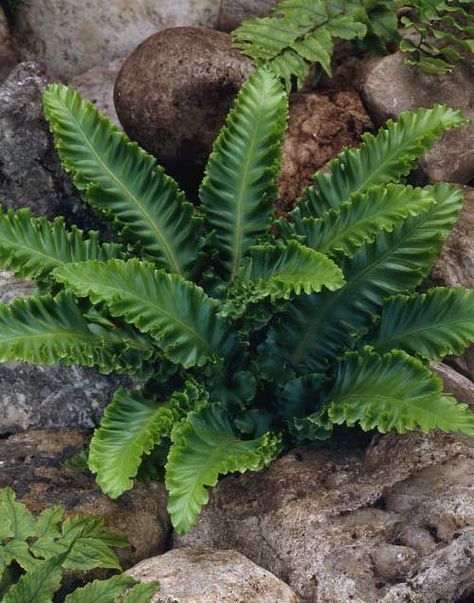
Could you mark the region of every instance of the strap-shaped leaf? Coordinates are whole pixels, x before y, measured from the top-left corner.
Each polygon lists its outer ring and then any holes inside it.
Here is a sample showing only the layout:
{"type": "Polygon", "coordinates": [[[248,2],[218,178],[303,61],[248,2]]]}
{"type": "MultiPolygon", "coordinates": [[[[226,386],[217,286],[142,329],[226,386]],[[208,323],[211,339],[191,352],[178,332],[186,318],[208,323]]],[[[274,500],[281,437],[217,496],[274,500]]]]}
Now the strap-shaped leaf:
{"type": "Polygon", "coordinates": [[[462,202],[462,192],[452,185],[440,184],[430,189],[436,201],[425,213],[408,219],[403,226],[391,232],[381,232],[372,244],[362,246],[353,258],[346,258],[342,266],[347,284],[334,292],[326,292],[298,298],[288,305],[288,311],[276,329],[275,336],[282,354],[289,360],[290,365],[303,372],[323,372],[327,370],[327,362],[331,362],[346,347],[350,345],[353,333],[365,333],[371,325],[374,313],[379,312],[386,297],[411,290],[425,278],[441,247],[443,239],[449,232],[457,218],[462,202]]]}
{"type": "Polygon", "coordinates": [[[182,419],[188,412],[198,405],[197,389],[190,384],[184,392],[177,392],[166,402],[145,399],[140,392],[120,389],[115,394],[112,401],[106,409],[99,429],[95,431],[90,446],[88,462],[90,470],[97,474],[97,481],[103,491],[112,498],[116,498],[133,486],[133,479],[136,475],[143,456],[150,453],[155,445],[159,443],[163,437],[169,436],[175,423],[182,419]]]}
{"type": "Polygon", "coordinates": [[[104,261],[116,257],[121,257],[123,253],[120,246],[107,243],[100,245],[97,232],[88,232],[88,238],[84,239],[82,231],[73,226],[70,230],[66,229],[62,218],[58,218],[51,222],[43,218],[33,218],[29,209],[25,208],[17,211],[10,210],[6,213],[0,215],[0,265],[15,272],[19,277],[40,280],[45,279],[54,268],[69,263],[96,259],[104,261]]]}
{"type": "Polygon", "coordinates": [[[380,325],[376,333],[367,342],[379,352],[385,352],[395,348],[432,360],[440,359],[449,354],[462,354],[464,350],[474,339],[474,291],[461,288],[435,288],[426,293],[407,296],[401,295],[390,298],[384,303],[380,325]]]}
{"type": "Polygon", "coordinates": [[[374,185],[397,181],[400,177],[408,175],[414,166],[417,159],[448,129],[465,123],[461,113],[443,105],[435,105],[433,108],[401,113],[396,121],[388,120],[385,128],[380,129],[375,137],[372,133],[363,133],[361,146],[357,149],[346,149],[336,158],[330,162],[328,173],[319,172],[313,177],[317,186],[308,188],[308,198],[302,212],[316,217],[348,200],[352,194],[365,191],[374,185]]]}
{"type": "Polygon", "coordinates": [[[350,352],[337,367],[334,386],[327,396],[329,418],[336,424],[346,423],[351,426],[358,422],[364,430],[377,429],[383,433],[394,429],[400,433],[419,428],[426,432],[433,429],[440,429],[447,432],[460,432],[474,436],[474,414],[466,404],[457,403],[453,397],[443,394],[442,387],[442,380],[431,372],[423,363],[401,351],[397,351],[380,356],[370,350],[362,354],[350,352]]]}
{"type": "Polygon", "coordinates": [[[169,359],[188,368],[195,365],[201,366],[208,361],[214,361],[230,352],[235,342],[223,320],[218,317],[215,303],[198,287],[176,274],[168,274],[161,270],[155,270],[153,265],[133,259],[127,262],[120,260],[111,260],[106,263],[94,261],[68,265],[56,270],[53,275],[58,281],[64,283],[79,296],[89,296],[93,303],[105,303],[114,317],[124,317],[126,322],[133,324],[140,330],[153,336],[169,359]]]}
{"type": "Polygon", "coordinates": [[[89,323],[84,317],[72,295],[68,293],[61,293],[54,298],[48,295],[15,300],[12,304],[0,306],[0,361],[23,361],[49,365],[54,364],[60,361],[67,365],[78,364],[85,366],[98,366],[103,372],[122,371],[131,368],[130,361],[139,365],[153,354],[153,347],[142,336],[116,328],[105,328],[97,324],[89,323]],[[134,359],[126,353],[130,351],[138,354],[134,359]]]}
{"type": "MultiPolygon", "coordinates": [[[[72,593],[66,596],[65,603],[90,603],[95,601],[98,603],[114,603],[119,595],[121,595],[130,588],[136,585],[136,581],[132,578],[124,575],[117,575],[105,580],[95,580],[82,588],[78,588],[72,593]]],[[[156,591],[156,583],[155,583],[153,592],[156,591]]]]}
{"type": "Polygon", "coordinates": [[[430,190],[393,184],[375,186],[363,193],[355,193],[348,201],[343,203],[337,208],[328,211],[321,218],[305,217],[295,214],[295,222],[280,221],[281,228],[285,237],[292,236],[302,236],[308,246],[322,253],[330,253],[341,252],[347,255],[352,255],[362,244],[372,242],[381,230],[391,231],[396,227],[400,226],[406,218],[419,214],[426,210],[433,201],[430,190]]]}
{"type": "Polygon", "coordinates": [[[218,405],[209,405],[198,411],[190,413],[185,421],[176,427],[172,434],[172,443],[166,468],[166,485],[169,492],[168,510],[171,516],[173,525],[178,533],[186,533],[195,522],[203,505],[207,504],[209,496],[206,486],[215,486],[220,475],[232,472],[244,472],[248,470],[259,470],[273,459],[278,451],[279,445],[275,435],[266,434],[254,440],[244,441],[237,437],[229,419],[224,410],[218,405]]]}
{"type": "Polygon", "coordinates": [[[20,577],[17,583],[10,587],[3,599],[3,603],[50,603],[53,599],[53,595],[60,586],[62,575],[62,564],[66,555],[63,555],[53,558],[38,565],[20,577]]]}
{"type": "Polygon", "coordinates": [[[94,105],[82,99],[76,91],[60,84],[51,84],[44,93],[44,109],[54,135],[57,150],[64,166],[71,173],[74,183],[91,205],[113,218],[130,240],[139,246],[144,256],[155,261],[169,271],[187,275],[193,271],[198,249],[198,231],[193,215],[192,205],[186,202],[175,181],[166,175],[154,158],[128,139],[110,120],[100,114],[94,105]]]}
{"type": "Polygon", "coordinates": [[[219,252],[217,260],[222,276],[234,280],[249,248],[256,243],[256,239],[268,231],[272,209],[272,203],[277,197],[277,178],[279,173],[281,148],[287,115],[287,98],[277,78],[266,70],[260,70],[249,77],[239,93],[234,107],[228,116],[224,127],[214,145],[200,190],[200,195],[210,228],[215,229],[215,246],[219,252]]]}

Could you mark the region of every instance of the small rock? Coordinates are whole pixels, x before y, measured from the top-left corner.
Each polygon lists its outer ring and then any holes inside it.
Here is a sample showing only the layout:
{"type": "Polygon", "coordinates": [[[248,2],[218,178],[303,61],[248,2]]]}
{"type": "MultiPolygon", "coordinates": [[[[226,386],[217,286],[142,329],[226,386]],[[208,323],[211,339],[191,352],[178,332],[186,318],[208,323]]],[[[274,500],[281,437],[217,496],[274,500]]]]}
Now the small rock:
{"type": "Polygon", "coordinates": [[[0,84],[4,81],[12,69],[18,62],[18,58],[13,48],[10,35],[8,22],[3,8],[0,5],[0,84]]]}
{"type": "Polygon", "coordinates": [[[76,76],[69,82],[69,86],[75,88],[83,97],[96,105],[98,109],[115,123],[120,125],[115,109],[113,96],[115,81],[125,58],[123,57],[111,61],[103,66],[97,66],[82,74],[76,76]]]}
{"type": "MultiPolygon", "coordinates": [[[[405,64],[403,54],[399,52],[381,59],[369,72],[362,87],[363,97],[370,115],[376,124],[380,125],[388,119],[398,116],[402,111],[411,110],[421,107],[432,107],[435,103],[440,103],[463,110],[465,117],[470,119],[474,118],[474,108],[472,102],[474,95],[474,62],[465,61],[459,64],[451,74],[435,75],[427,75],[416,68],[405,64]]],[[[472,151],[474,144],[474,126],[468,125],[449,131],[425,156],[421,163],[422,169],[431,182],[442,181],[456,182],[464,184],[470,182],[474,177],[474,158],[472,151]]]]}
{"type": "Polygon", "coordinates": [[[163,555],[143,561],[125,573],[140,582],[160,581],[160,590],[152,598],[151,603],[298,603],[297,597],[289,587],[269,572],[256,565],[242,555],[232,550],[219,550],[215,551],[198,548],[171,550],[163,555]]]}
{"type": "Polygon", "coordinates": [[[85,470],[74,470],[64,467],[64,462],[86,449],[90,437],[88,433],[75,429],[44,429],[10,436],[0,441],[0,488],[10,485],[20,499],[33,512],[39,512],[47,507],[58,504],[65,507],[67,515],[101,515],[108,530],[129,536],[130,546],[117,552],[122,563],[127,567],[153,554],[158,554],[164,550],[169,528],[166,510],[167,498],[163,485],[155,483],[148,485],[137,483],[133,489],[114,501],[102,494],[91,474],[85,470]]]}
{"type": "Polygon", "coordinates": [[[78,2],[74,0],[22,0],[17,9],[12,33],[22,60],[36,60],[45,64],[54,76],[67,80],[96,66],[128,53],[146,37],[162,29],[182,25],[213,27],[217,21],[219,2],[215,0],[111,0],[105,2],[78,2]]]}
{"type": "Polygon", "coordinates": [[[243,20],[264,16],[277,5],[278,0],[221,0],[217,26],[220,30],[229,32],[238,27],[243,20]]]}
{"type": "Polygon", "coordinates": [[[115,90],[115,105],[121,124],[129,136],[154,155],[183,185],[195,190],[200,180],[212,146],[239,89],[252,70],[250,61],[232,49],[230,35],[203,28],[180,27],[163,31],[148,38],[126,60],[117,79],[115,90]]]}
{"type": "MultiPolygon", "coordinates": [[[[474,530],[474,491],[472,487],[472,474],[474,470],[474,440],[452,434],[411,432],[405,436],[387,434],[367,448],[346,439],[305,447],[287,454],[261,473],[227,477],[218,484],[195,527],[186,535],[173,537],[176,546],[231,547],[287,582],[304,603],[339,603],[344,600],[371,603],[381,600],[392,588],[395,574],[406,576],[417,585],[423,575],[442,576],[448,571],[446,558],[443,552],[474,530]],[[392,571],[387,566],[387,556],[395,552],[404,554],[392,571]],[[327,477],[335,474],[345,477],[337,483],[327,477]]],[[[445,585],[433,578],[423,590],[424,601],[444,600],[454,603],[457,593],[473,595],[474,566],[466,567],[466,559],[474,554],[474,546],[470,544],[469,549],[449,562],[449,569],[459,580],[445,585]]]]}
{"type": "Polygon", "coordinates": [[[296,199],[302,195],[305,189],[311,182],[311,176],[347,146],[356,146],[360,144],[360,135],[372,125],[358,94],[352,90],[325,94],[303,93],[294,96],[291,101],[288,127],[283,148],[282,167],[279,190],[280,196],[277,206],[279,210],[289,210],[294,206],[296,199]]]}

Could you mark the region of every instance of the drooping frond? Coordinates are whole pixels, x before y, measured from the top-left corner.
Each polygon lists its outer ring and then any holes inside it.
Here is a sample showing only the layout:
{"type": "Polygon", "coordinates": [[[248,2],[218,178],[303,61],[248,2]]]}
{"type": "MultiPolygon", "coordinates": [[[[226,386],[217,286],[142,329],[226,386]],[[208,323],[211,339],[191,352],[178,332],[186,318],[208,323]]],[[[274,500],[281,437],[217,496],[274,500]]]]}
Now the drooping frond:
{"type": "Polygon", "coordinates": [[[157,590],[158,586],[156,582],[139,584],[132,578],[124,574],[120,574],[105,580],[95,580],[76,590],[65,597],[64,603],[89,603],[93,602],[102,603],[114,603],[118,601],[122,603],[133,600],[128,598],[128,594],[133,592],[138,587],[145,587],[144,596],[140,599],[136,599],[136,603],[148,603],[153,593],[157,590]]]}
{"type": "Polygon", "coordinates": [[[403,226],[391,232],[381,232],[371,244],[362,246],[353,258],[346,258],[342,266],[346,284],[333,293],[324,292],[298,298],[289,304],[287,314],[275,328],[274,336],[282,355],[286,357],[292,366],[303,372],[319,372],[327,369],[327,363],[332,361],[343,349],[351,345],[352,334],[366,332],[371,324],[373,315],[381,310],[385,297],[409,291],[418,285],[427,275],[441,247],[443,239],[449,232],[457,218],[462,202],[462,192],[452,185],[440,184],[430,189],[435,201],[424,214],[408,219],[403,226]]]}
{"type": "Polygon", "coordinates": [[[443,394],[442,387],[442,380],[431,372],[422,362],[399,350],[381,356],[370,350],[362,354],[350,352],[337,367],[334,386],[327,396],[328,409],[327,414],[333,423],[340,424],[345,423],[351,426],[358,422],[364,430],[377,429],[383,433],[394,429],[400,433],[419,428],[426,432],[432,429],[439,429],[449,432],[461,432],[474,437],[474,414],[466,404],[457,403],[453,397],[443,394]]]}
{"type": "Polygon", "coordinates": [[[123,317],[126,322],[134,325],[144,333],[148,333],[156,340],[168,359],[187,368],[196,365],[200,366],[209,361],[215,361],[229,353],[235,342],[225,322],[217,316],[216,304],[198,287],[176,274],[169,274],[161,270],[155,270],[153,265],[133,259],[126,262],[122,260],[111,260],[105,263],[94,261],[71,264],[55,270],[53,274],[55,279],[65,284],[80,297],[89,297],[93,303],[105,303],[114,317],[123,317]]]}
{"type": "Polygon", "coordinates": [[[200,190],[200,195],[209,228],[216,230],[213,242],[219,253],[217,260],[220,271],[225,278],[234,280],[248,250],[269,228],[273,202],[277,196],[277,179],[280,167],[280,155],[287,114],[287,98],[277,79],[269,71],[261,70],[250,76],[239,93],[234,107],[228,116],[224,127],[214,145],[200,190]]]}
{"type": "Polygon", "coordinates": [[[307,202],[300,208],[303,213],[315,217],[321,216],[324,212],[337,207],[355,193],[367,191],[371,186],[396,181],[401,177],[408,175],[413,168],[417,159],[448,129],[465,123],[460,111],[436,104],[433,108],[401,113],[396,121],[391,120],[387,121],[385,128],[380,129],[375,136],[369,132],[362,134],[362,145],[356,149],[346,149],[336,158],[329,162],[329,173],[318,172],[314,177],[315,185],[307,190],[307,202]]]}
{"type": "Polygon", "coordinates": [[[23,361],[49,365],[61,362],[67,365],[77,364],[90,367],[97,366],[105,373],[116,371],[121,372],[131,368],[131,359],[127,352],[132,351],[136,352],[135,361],[138,365],[153,354],[153,349],[146,340],[139,335],[127,332],[118,328],[106,328],[86,320],[71,294],[61,293],[54,298],[48,295],[16,300],[8,305],[0,306],[0,361],[23,361]]]}
{"type": "Polygon", "coordinates": [[[10,210],[6,213],[0,213],[0,265],[15,272],[21,278],[43,280],[57,267],[65,264],[95,259],[103,261],[122,256],[121,246],[106,243],[101,246],[96,232],[89,232],[88,238],[84,238],[82,231],[74,227],[69,230],[65,227],[63,219],[58,218],[51,222],[43,218],[32,218],[30,210],[25,208],[17,211],[10,210]]]}
{"type": "Polygon", "coordinates": [[[172,443],[166,468],[166,485],[169,492],[168,510],[174,527],[178,533],[185,533],[192,527],[203,505],[207,504],[209,496],[205,486],[216,486],[218,476],[231,472],[242,472],[260,469],[271,461],[277,454],[279,447],[278,439],[274,435],[266,434],[254,440],[244,441],[237,436],[225,411],[219,405],[208,405],[199,411],[190,413],[187,419],[175,428],[172,435],[172,443]]]}
{"type": "Polygon", "coordinates": [[[133,479],[136,475],[144,455],[149,454],[162,438],[169,436],[175,423],[179,422],[187,413],[199,405],[199,390],[190,383],[184,391],[174,393],[167,402],[145,399],[140,392],[120,389],[116,392],[112,401],[106,409],[99,429],[95,431],[90,446],[88,461],[90,470],[97,474],[97,481],[103,491],[112,498],[116,498],[133,486],[133,479]]]}
{"type": "Polygon", "coordinates": [[[51,603],[54,594],[59,588],[62,576],[62,564],[64,560],[64,554],[50,559],[41,564],[37,565],[25,574],[21,575],[18,581],[12,585],[2,599],[3,603],[51,603]]]}
{"type": "Polygon", "coordinates": [[[426,293],[407,296],[402,295],[390,298],[384,302],[380,325],[372,337],[366,341],[379,352],[385,352],[395,348],[432,360],[440,359],[449,354],[462,354],[466,347],[474,341],[474,291],[462,288],[435,288],[426,293]]]}
{"type": "Polygon", "coordinates": [[[338,207],[328,211],[321,218],[305,217],[295,214],[295,219],[292,223],[285,220],[280,222],[280,228],[285,238],[297,236],[303,237],[306,245],[322,253],[332,254],[339,252],[351,256],[362,244],[372,242],[381,230],[390,231],[402,224],[406,218],[419,214],[426,210],[433,201],[430,190],[394,184],[390,184],[386,186],[379,185],[371,188],[363,193],[356,193],[338,207]]]}
{"type": "Polygon", "coordinates": [[[77,92],[60,84],[51,84],[44,93],[44,109],[54,135],[57,149],[64,166],[72,175],[74,184],[82,192],[89,203],[113,219],[127,237],[138,246],[144,256],[168,270],[185,276],[192,273],[198,252],[198,230],[193,215],[192,205],[186,202],[175,181],[166,175],[154,158],[128,139],[110,120],[100,114],[94,105],[82,99],[77,92]]]}

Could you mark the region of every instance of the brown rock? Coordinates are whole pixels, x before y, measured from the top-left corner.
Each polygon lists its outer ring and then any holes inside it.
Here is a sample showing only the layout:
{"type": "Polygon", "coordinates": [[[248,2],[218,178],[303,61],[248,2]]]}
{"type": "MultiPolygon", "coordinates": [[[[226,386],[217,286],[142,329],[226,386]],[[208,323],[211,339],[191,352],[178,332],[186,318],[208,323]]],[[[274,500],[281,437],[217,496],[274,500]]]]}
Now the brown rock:
{"type": "Polygon", "coordinates": [[[152,598],[151,603],[297,603],[298,599],[289,587],[269,572],[259,567],[242,555],[232,550],[213,551],[200,548],[192,549],[175,549],[163,555],[146,560],[127,571],[128,575],[142,582],[160,580],[160,591],[152,598]]]}
{"type": "Polygon", "coordinates": [[[104,517],[106,526],[110,531],[128,535],[130,546],[118,552],[122,562],[127,567],[142,559],[163,552],[169,528],[166,510],[166,493],[160,484],[145,485],[137,483],[133,490],[114,501],[103,495],[89,472],[67,469],[62,465],[66,460],[86,448],[89,440],[89,433],[75,429],[44,429],[11,436],[0,441],[0,488],[9,485],[13,488],[19,498],[32,512],[38,512],[51,505],[64,505],[67,515],[100,515],[104,517]]]}
{"type": "Polygon", "coordinates": [[[5,13],[2,7],[0,5],[0,84],[4,81],[14,67],[18,62],[18,58],[13,48],[10,36],[9,28],[5,13]]]}
{"type": "Polygon", "coordinates": [[[115,105],[121,123],[128,135],[156,157],[185,186],[196,189],[199,182],[213,142],[222,126],[236,94],[252,69],[250,61],[232,49],[230,35],[205,28],[180,27],[163,31],[148,38],[126,60],[119,74],[115,88],[115,105]]]}
{"type": "Polygon", "coordinates": [[[372,126],[358,94],[352,90],[325,94],[303,93],[294,96],[290,104],[289,123],[283,149],[282,172],[280,180],[278,208],[286,211],[293,207],[297,198],[303,194],[305,189],[311,182],[312,175],[342,150],[346,146],[354,146],[360,144],[360,135],[372,126]]]}
{"type": "Polygon", "coordinates": [[[467,404],[474,410],[474,383],[469,379],[458,372],[458,371],[444,363],[433,362],[431,365],[432,369],[442,378],[444,385],[444,391],[452,395],[458,400],[467,404]]]}
{"type": "Polygon", "coordinates": [[[413,432],[405,436],[388,433],[367,449],[350,442],[334,441],[324,445],[305,447],[287,454],[261,473],[224,478],[217,487],[197,524],[189,534],[174,539],[177,546],[231,547],[284,580],[306,603],[338,603],[351,600],[366,603],[394,600],[394,574],[406,580],[406,598],[399,601],[456,601],[460,597],[474,594],[474,547],[471,535],[474,529],[474,494],[471,475],[474,470],[474,440],[441,433],[424,434],[413,432]],[[404,554],[391,575],[387,567],[387,555],[395,552],[404,554]],[[467,544],[465,552],[460,551],[448,562],[449,548],[455,549],[460,538],[467,544]],[[422,590],[424,600],[416,591],[424,575],[431,576],[422,590]],[[449,571],[457,576],[457,580],[442,581],[449,571]]]}
{"type": "MultiPolygon", "coordinates": [[[[430,107],[437,103],[445,104],[462,110],[465,116],[470,119],[474,118],[474,109],[472,101],[474,94],[474,61],[460,63],[452,73],[437,76],[425,74],[416,68],[405,64],[403,53],[399,52],[379,60],[370,70],[362,87],[363,98],[370,115],[376,124],[380,125],[388,119],[398,116],[402,111],[411,110],[421,107],[430,107]]],[[[474,157],[472,150],[474,143],[474,126],[468,125],[449,131],[425,156],[421,163],[424,172],[430,182],[443,181],[469,183],[474,177],[474,157]]]]}
{"type": "Polygon", "coordinates": [[[238,27],[243,20],[264,16],[277,5],[278,0],[221,0],[217,26],[220,30],[229,32],[238,27]]]}

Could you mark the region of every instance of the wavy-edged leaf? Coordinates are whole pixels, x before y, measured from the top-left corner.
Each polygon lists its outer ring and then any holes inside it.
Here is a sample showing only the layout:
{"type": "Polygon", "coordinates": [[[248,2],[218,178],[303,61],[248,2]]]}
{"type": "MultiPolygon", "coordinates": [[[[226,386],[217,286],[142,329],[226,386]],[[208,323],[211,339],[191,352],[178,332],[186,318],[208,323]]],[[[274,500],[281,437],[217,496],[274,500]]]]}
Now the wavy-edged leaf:
{"type": "Polygon", "coordinates": [[[170,271],[185,275],[192,274],[198,253],[198,229],[191,204],[186,201],[176,182],[165,174],[154,158],[129,139],[107,118],[101,115],[93,104],[86,101],[74,90],[60,84],[51,84],[44,93],[44,110],[54,135],[57,150],[64,166],[72,175],[75,186],[80,190],[91,205],[113,218],[130,240],[139,245],[143,255],[170,271]]]}
{"type": "Polygon", "coordinates": [[[224,127],[214,145],[200,190],[200,196],[209,227],[215,231],[214,245],[219,253],[217,260],[222,275],[231,280],[235,279],[244,257],[257,238],[266,233],[269,228],[273,202],[277,197],[277,182],[280,166],[281,148],[287,115],[287,98],[276,77],[266,70],[261,70],[251,75],[238,94],[234,107],[229,114],[224,127]]]}
{"type": "Polygon", "coordinates": [[[266,434],[257,439],[244,441],[238,438],[228,416],[218,404],[209,405],[198,411],[190,413],[185,421],[174,428],[172,435],[172,443],[166,467],[166,485],[169,492],[168,510],[171,516],[173,525],[178,533],[186,533],[195,522],[203,505],[207,504],[209,496],[206,486],[215,486],[220,475],[232,472],[242,472],[261,469],[275,457],[279,447],[278,439],[274,435],[266,434]]]}
{"type": "Polygon", "coordinates": [[[383,433],[394,429],[400,433],[419,428],[426,432],[433,429],[440,429],[447,432],[461,432],[474,437],[474,414],[467,405],[458,403],[453,397],[443,394],[442,387],[442,380],[431,372],[422,362],[401,351],[395,351],[381,356],[367,349],[364,353],[350,353],[337,365],[334,388],[327,394],[328,416],[336,424],[346,423],[351,426],[358,422],[365,431],[376,428],[383,433]]]}
{"type": "Polygon", "coordinates": [[[119,245],[105,243],[100,245],[97,233],[92,231],[88,233],[88,237],[84,238],[82,231],[73,226],[70,230],[66,229],[63,218],[56,218],[52,223],[44,218],[33,218],[29,209],[25,208],[16,211],[9,209],[6,213],[0,213],[0,265],[15,272],[21,278],[44,280],[55,268],[65,264],[97,259],[102,261],[123,256],[123,251],[119,245]]]}
{"type": "Polygon", "coordinates": [[[51,603],[53,595],[60,586],[62,575],[62,565],[64,558],[64,554],[39,564],[22,576],[20,578],[17,583],[10,587],[3,599],[3,603],[51,603]]]}
{"type": "Polygon", "coordinates": [[[120,260],[111,260],[106,263],[94,261],[68,265],[54,271],[54,278],[68,286],[79,296],[89,296],[93,303],[105,303],[114,317],[122,317],[127,322],[153,337],[170,360],[187,368],[196,365],[201,366],[209,360],[214,361],[230,352],[234,341],[225,322],[218,317],[215,305],[200,288],[176,274],[168,274],[161,270],[155,270],[153,265],[133,259],[127,262],[120,260]]]}
{"type": "Polygon", "coordinates": [[[134,587],[137,583],[133,578],[123,575],[117,575],[105,580],[95,580],[82,588],[78,588],[72,593],[66,596],[65,603],[90,603],[94,601],[98,603],[113,603],[119,595],[123,595],[129,588],[134,587]]]}
{"type": "Polygon", "coordinates": [[[356,193],[351,196],[350,200],[343,203],[337,208],[328,211],[321,218],[305,217],[295,214],[295,220],[291,223],[287,221],[280,221],[280,227],[285,237],[296,236],[304,237],[305,244],[322,253],[332,254],[340,252],[351,256],[362,244],[372,242],[381,230],[390,231],[402,224],[407,217],[417,215],[426,210],[433,201],[432,196],[429,189],[425,189],[393,184],[375,186],[362,193],[356,193]]]}
{"type": "Polygon", "coordinates": [[[63,292],[54,297],[49,295],[18,299],[8,305],[0,306],[0,361],[23,361],[49,365],[54,364],[60,361],[68,365],[78,364],[89,367],[97,366],[104,372],[130,370],[132,358],[126,354],[128,350],[138,353],[134,360],[139,364],[155,353],[149,343],[142,337],[117,328],[111,329],[89,322],[85,319],[72,294],[63,292]]]}
{"type": "Polygon", "coordinates": [[[346,149],[336,158],[329,162],[329,173],[318,172],[314,177],[316,187],[310,187],[307,192],[307,201],[300,210],[305,214],[316,217],[348,200],[352,194],[366,191],[372,186],[391,182],[409,174],[418,158],[447,130],[466,123],[460,111],[441,105],[436,105],[429,109],[421,108],[414,112],[409,111],[401,113],[396,121],[388,120],[385,127],[380,129],[375,136],[369,132],[362,134],[362,145],[357,149],[346,149]]]}
{"type": "Polygon", "coordinates": [[[326,292],[300,297],[290,303],[287,312],[276,329],[275,337],[281,354],[288,359],[290,365],[302,372],[319,372],[327,370],[327,363],[333,361],[338,354],[352,343],[352,334],[364,334],[371,325],[374,313],[381,310],[385,297],[409,291],[418,285],[427,275],[442,245],[443,238],[448,234],[458,215],[462,202],[462,192],[452,185],[442,184],[430,188],[435,201],[425,213],[408,219],[403,226],[391,232],[381,232],[372,244],[362,246],[354,257],[346,258],[342,266],[346,284],[335,292],[326,292]]]}
{"type": "Polygon", "coordinates": [[[95,431],[90,446],[88,463],[91,471],[97,474],[97,481],[102,490],[112,498],[116,498],[133,486],[133,479],[136,475],[143,456],[149,454],[162,438],[170,435],[175,423],[179,422],[187,413],[198,405],[200,391],[189,382],[183,392],[175,392],[167,402],[160,402],[144,398],[140,392],[119,389],[106,409],[99,429],[95,431]]]}
{"type": "Polygon", "coordinates": [[[449,354],[462,354],[465,349],[474,339],[474,291],[462,288],[434,288],[423,294],[401,295],[387,299],[384,304],[380,324],[376,332],[367,341],[377,351],[382,353],[394,349],[401,349],[412,355],[418,355],[431,360],[440,359],[449,354]]]}

